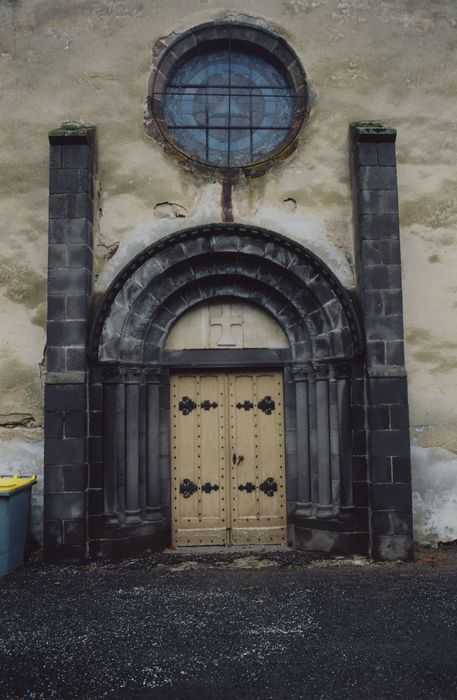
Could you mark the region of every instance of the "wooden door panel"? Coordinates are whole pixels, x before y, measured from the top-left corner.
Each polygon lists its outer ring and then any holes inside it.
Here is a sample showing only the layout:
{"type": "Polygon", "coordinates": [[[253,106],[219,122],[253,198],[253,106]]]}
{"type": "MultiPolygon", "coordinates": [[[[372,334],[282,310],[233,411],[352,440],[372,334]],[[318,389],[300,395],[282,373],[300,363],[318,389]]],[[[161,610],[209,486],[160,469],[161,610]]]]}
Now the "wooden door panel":
{"type": "Polygon", "coordinates": [[[226,472],[225,387],[226,381],[224,375],[183,375],[174,376],[171,383],[172,407],[173,521],[173,542],[175,546],[215,544],[223,544],[227,542],[225,497],[226,489],[226,472]]]}
{"type": "Polygon", "coordinates": [[[231,474],[231,491],[232,495],[231,522],[232,528],[237,526],[240,518],[250,519],[255,524],[257,517],[257,507],[258,499],[256,487],[255,421],[253,407],[253,394],[252,375],[244,374],[234,374],[229,377],[230,395],[230,442],[232,457],[231,474]]]}
{"type": "Polygon", "coordinates": [[[172,435],[173,542],[175,546],[210,544],[225,544],[284,543],[286,539],[282,375],[278,372],[235,372],[231,373],[179,374],[173,376],[171,384],[172,410],[172,435]]]}
{"type": "Polygon", "coordinates": [[[265,543],[283,543],[286,539],[283,431],[282,376],[278,371],[259,374],[235,374],[230,377],[231,449],[238,456],[232,472],[232,503],[231,542],[238,544],[265,543]],[[245,458],[241,464],[239,455],[245,458]]]}
{"type": "Polygon", "coordinates": [[[258,442],[260,495],[259,500],[259,509],[261,520],[267,520],[270,526],[280,527],[284,525],[285,495],[284,472],[284,437],[282,385],[282,376],[278,373],[256,375],[256,415],[258,442]]]}

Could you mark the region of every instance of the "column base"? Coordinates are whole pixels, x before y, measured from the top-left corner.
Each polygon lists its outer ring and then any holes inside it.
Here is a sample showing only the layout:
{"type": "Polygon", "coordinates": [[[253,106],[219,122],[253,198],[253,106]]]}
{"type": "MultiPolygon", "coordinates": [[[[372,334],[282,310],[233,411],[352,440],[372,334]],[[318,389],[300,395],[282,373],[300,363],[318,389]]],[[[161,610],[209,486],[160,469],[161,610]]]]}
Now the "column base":
{"type": "Polygon", "coordinates": [[[142,522],[142,520],[140,516],[140,512],[139,508],[134,510],[125,510],[125,523],[128,524],[136,524],[142,522]]]}
{"type": "Polygon", "coordinates": [[[317,517],[320,518],[329,518],[334,516],[333,509],[331,505],[318,505],[317,508],[317,517]]]}
{"type": "Polygon", "coordinates": [[[157,506],[153,507],[147,506],[144,519],[151,522],[159,522],[163,520],[162,511],[162,506],[157,506]]]}
{"type": "Polygon", "coordinates": [[[308,518],[312,516],[312,506],[311,502],[306,503],[298,502],[297,501],[294,513],[294,517],[303,517],[308,518]]]}

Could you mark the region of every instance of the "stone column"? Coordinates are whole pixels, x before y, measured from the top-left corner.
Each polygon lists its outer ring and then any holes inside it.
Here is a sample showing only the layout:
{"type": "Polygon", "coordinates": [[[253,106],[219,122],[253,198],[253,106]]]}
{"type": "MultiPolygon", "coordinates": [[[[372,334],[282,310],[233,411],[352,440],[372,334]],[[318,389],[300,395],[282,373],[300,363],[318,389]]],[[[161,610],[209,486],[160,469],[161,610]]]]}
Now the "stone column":
{"type": "Polygon", "coordinates": [[[292,375],[295,383],[296,405],[296,447],[298,499],[294,515],[297,517],[310,517],[312,513],[310,469],[309,439],[308,396],[308,378],[309,368],[299,366],[292,369],[292,375]]]}
{"type": "Polygon", "coordinates": [[[411,559],[413,555],[407,379],[404,366],[402,292],[395,143],[396,133],[394,129],[375,123],[355,123],[350,126],[351,152],[356,238],[356,269],[357,285],[365,316],[366,360],[366,389],[368,408],[368,466],[371,554],[378,559],[411,559]]]}
{"type": "Polygon", "coordinates": [[[125,523],[137,523],[141,521],[140,513],[139,492],[140,455],[139,442],[139,418],[141,373],[139,369],[123,369],[125,397],[125,523]]]}
{"type": "Polygon", "coordinates": [[[147,456],[147,487],[146,520],[162,522],[160,487],[160,435],[159,426],[160,414],[159,393],[160,371],[152,369],[145,372],[146,386],[147,418],[147,433],[146,440],[147,448],[146,452],[147,456]]]}
{"type": "Polygon", "coordinates": [[[45,392],[44,553],[46,561],[78,561],[85,558],[87,546],[87,481],[88,459],[87,364],[86,344],[89,322],[93,263],[92,240],[95,161],[95,127],[68,123],[50,133],[50,170],[47,343],[47,374],[45,392]]]}
{"type": "Polygon", "coordinates": [[[330,444],[330,418],[329,395],[329,369],[327,365],[317,365],[315,370],[316,374],[316,404],[317,426],[318,462],[318,491],[319,497],[317,509],[317,517],[329,517],[333,514],[332,501],[332,478],[330,444]]]}

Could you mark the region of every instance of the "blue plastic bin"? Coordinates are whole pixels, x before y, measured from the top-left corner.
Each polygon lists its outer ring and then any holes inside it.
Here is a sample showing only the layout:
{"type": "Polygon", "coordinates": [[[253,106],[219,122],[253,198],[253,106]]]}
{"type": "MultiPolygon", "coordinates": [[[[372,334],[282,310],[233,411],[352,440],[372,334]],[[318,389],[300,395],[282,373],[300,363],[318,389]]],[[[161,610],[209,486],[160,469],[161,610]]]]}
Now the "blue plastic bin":
{"type": "Polygon", "coordinates": [[[12,571],[23,563],[24,553],[24,547],[29,528],[31,495],[31,490],[37,479],[36,475],[30,476],[6,476],[0,475],[0,577],[12,571]]]}

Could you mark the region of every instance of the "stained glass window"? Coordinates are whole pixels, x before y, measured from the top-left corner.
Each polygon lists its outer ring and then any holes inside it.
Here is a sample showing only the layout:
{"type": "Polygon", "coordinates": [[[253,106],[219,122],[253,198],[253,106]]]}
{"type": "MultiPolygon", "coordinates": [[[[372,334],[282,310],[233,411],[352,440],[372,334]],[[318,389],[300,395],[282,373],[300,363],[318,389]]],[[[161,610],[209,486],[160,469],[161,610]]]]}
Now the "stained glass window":
{"type": "Polygon", "coordinates": [[[164,121],[177,147],[193,158],[215,166],[234,168],[263,161],[269,157],[287,143],[294,118],[294,93],[282,72],[268,60],[262,56],[227,49],[202,52],[183,61],[170,75],[166,87],[162,105],[164,121]]]}

